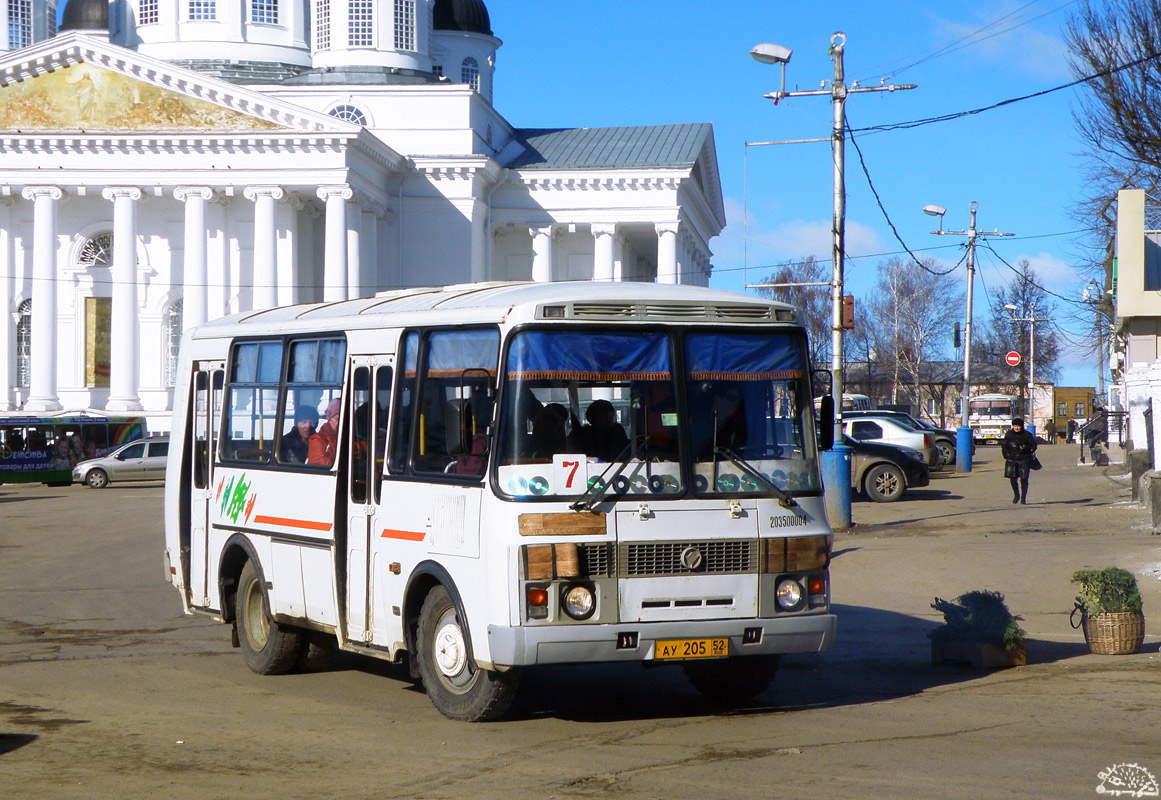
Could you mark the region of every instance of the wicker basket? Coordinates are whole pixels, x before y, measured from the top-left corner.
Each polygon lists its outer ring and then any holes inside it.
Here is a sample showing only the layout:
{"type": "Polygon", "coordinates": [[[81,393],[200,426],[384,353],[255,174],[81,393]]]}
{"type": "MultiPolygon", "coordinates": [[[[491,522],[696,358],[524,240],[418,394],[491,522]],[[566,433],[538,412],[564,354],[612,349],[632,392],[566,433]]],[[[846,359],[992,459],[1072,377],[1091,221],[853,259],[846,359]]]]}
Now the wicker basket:
{"type": "Polygon", "coordinates": [[[1142,645],[1144,637],[1144,612],[1137,612],[1108,612],[1093,616],[1082,614],[1082,625],[1085,638],[1091,653],[1106,655],[1136,654],[1142,645]]]}

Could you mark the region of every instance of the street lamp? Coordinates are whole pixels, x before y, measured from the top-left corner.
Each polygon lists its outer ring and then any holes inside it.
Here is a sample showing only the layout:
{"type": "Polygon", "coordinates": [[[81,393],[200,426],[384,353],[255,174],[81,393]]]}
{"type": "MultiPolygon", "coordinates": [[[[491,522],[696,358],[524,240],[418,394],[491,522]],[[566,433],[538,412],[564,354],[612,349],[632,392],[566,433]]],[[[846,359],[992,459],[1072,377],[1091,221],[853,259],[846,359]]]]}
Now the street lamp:
{"type": "Polygon", "coordinates": [[[1102,403],[1105,393],[1105,386],[1104,382],[1105,370],[1103,335],[1103,327],[1101,304],[1105,293],[1102,286],[1095,280],[1091,279],[1084,289],[1082,298],[1084,302],[1092,305],[1094,309],[1097,340],[1098,370],[1098,396],[1102,398],[1102,403]]]}
{"type": "Polygon", "coordinates": [[[988,236],[1011,236],[1015,234],[995,231],[990,233],[978,231],[976,225],[977,202],[972,201],[970,205],[970,218],[968,230],[962,231],[945,231],[942,227],[945,208],[937,205],[928,205],[923,208],[925,214],[938,217],[940,221],[939,229],[931,233],[935,235],[961,235],[967,237],[967,285],[964,336],[963,374],[961,394],[961,417],[960,426],[957,430],[956,447],[957,470],[961,472],[970,472],[972,468],[972,452],[973,438],[969,422],[970,379],[972,331],[975,245],[977,238],[988,236]]]}
{"type": "Polygon", "coordinates": [[[1020,310],[1013,304],[1005,304],[1004,308],[1012,312],[1011,322],[1015,323],[1026,321],[1030,323],[1029,366],[1029,390],[1028,395],[1029,399],[1028,418],[1026,428],[1035,435],[1034,415],[1035,405],[1034,392],[1035,388],[1034,379],[1034,326],[1037,321],[1045,322],[1051,320],[1047,318],[1035,318],[1035,303],[1030,303],[1028,317],[1019,318],[1014,315],[1020,310]]]}
{"type": "Polygon", "coordinates": [[[832,296],[832,393],[835,398],[834,447],[824,455],[823,467],[828,517],[834,529],[845,529],[851,526],[850,482],[851,478],[851,451],[842,444],[843,342],[842,309],[845,244],[845,195],[844,166],[845,104],[848,94],[861,92],[912,89],[915,85],[883,85],[871,87],[846,86],[843,59],[846,37],[843,32],[835,32],[831,38],[830,54],[834,65],[834,77],[829,88],[789,92],[785,91],[785,69],[793,51],[780,45],[765,43],[756,45],[750,52],[755,61],[765,64],[779,64],[781,68],[781,82],[779,91],[763,94],[776,103],[784,97],[815,96],[830,96],[833,104],[833,127],[830,139],[834,154],[832,248],[833,277],[831,282],[832,296]]]}

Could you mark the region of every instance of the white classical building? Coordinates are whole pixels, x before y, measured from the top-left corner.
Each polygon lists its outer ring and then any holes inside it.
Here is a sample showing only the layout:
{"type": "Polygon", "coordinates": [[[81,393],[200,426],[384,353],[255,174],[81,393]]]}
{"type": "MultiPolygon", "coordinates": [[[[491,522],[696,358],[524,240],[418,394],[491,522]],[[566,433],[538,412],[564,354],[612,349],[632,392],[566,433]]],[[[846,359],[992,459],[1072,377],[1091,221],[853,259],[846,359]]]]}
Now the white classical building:
{"type": "Polygon", "coordinates": [[[500,280],[615,280],[707,284],[711,270],[709,242],[726,225],[710,124],[564,129],[515,129],[490,103],[499,45],[480,0],[68,0],[58,33],[53,0],[0,0],[6,7],[8,49],[0,49],[0,353],[0,412],[44,412],[82,408],[145,412],[153,429],[166,429],[181,330],[224,314],[289,303],[348,299],[398,287],[500,280]]]}

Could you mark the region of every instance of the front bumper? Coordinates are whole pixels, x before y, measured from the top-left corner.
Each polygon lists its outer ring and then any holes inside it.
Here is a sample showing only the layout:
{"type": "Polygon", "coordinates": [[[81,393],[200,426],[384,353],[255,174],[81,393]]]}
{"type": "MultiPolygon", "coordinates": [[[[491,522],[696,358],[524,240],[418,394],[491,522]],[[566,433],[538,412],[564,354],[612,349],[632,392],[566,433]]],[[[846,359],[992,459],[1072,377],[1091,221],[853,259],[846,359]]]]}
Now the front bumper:
{"type": "Polygon", "coordinates": [[[492,666],[498,667],[591,662],[652,661],[656,640],[718,637],[729,637],[729,656],[827,651],[832,648],[837,627],[837,618],[831,614],[803,614],[773,618],[725,619],[720,620],[528,627],[488,626],[488,638],[492,666]],[[618,642],[624,640],[626,634],[636,634],[636,648],[618,648],[618,642]],[[744,639],[757,641],[743,644],[744,639]]]}

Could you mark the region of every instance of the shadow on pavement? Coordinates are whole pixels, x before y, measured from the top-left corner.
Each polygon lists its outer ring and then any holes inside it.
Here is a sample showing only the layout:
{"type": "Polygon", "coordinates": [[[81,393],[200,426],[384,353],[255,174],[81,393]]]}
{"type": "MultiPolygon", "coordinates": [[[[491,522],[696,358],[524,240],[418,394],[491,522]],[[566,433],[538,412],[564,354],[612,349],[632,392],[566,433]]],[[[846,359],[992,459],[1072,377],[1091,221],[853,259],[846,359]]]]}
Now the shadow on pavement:
{"type": "Polygon", "coordinates": [[[6,503],[19,502],[29,500],[36,500],[38,501],[59,499],[63,495],[55,494],[36,495],[24,494],[19,494],[11,495],[0,492],[0,503],[6,503]]]}
{"type": "Polygon", "coordinates": [[[0,756],[21,748],[37,740],[39,737],[32,734],[12,734],[0,733],[0,756]]]}

